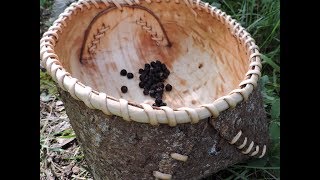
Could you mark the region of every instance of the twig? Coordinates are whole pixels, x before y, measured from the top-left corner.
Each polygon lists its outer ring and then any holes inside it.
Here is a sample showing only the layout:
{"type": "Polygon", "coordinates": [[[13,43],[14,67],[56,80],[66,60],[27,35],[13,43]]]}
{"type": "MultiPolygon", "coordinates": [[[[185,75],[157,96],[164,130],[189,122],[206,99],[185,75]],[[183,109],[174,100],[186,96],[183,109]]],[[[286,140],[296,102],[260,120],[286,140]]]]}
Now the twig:
{"type": "Polygon", "coordinates": [[[85,178],[84,178],[74,175],[70,176],[76,179],[85,180],[87,179],[85,178]]]}

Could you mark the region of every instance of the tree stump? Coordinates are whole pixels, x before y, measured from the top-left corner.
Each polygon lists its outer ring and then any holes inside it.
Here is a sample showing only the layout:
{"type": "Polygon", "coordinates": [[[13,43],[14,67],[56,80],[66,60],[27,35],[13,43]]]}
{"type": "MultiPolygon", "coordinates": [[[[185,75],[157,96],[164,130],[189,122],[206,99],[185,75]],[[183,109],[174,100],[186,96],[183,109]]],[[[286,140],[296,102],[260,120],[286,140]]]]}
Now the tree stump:
{"type": "MultiPolygon", "coordinates": [[[[254,91],[247,102],[243,102],[233,109],[222,112],[217,119],[208,118],[192,125],[188,124],[180,124],[174,127],[170,127],[163,125],[156,127],[145,124],[131,122],[127,122],[116,116],[106,116],[100,111],[87,108],[84,103],[73,99],[68,93],[60,89],[61,97],[65,103],[65,107],[72,126],[80,143],[84,153],[86,161],[90,169],[92,174],[96,180],[103,179],[154,179],[153,171],[157,171],[173,175],[171,179],[179,179],[183,180],[194,179],[200,179],[208,176],[231,165],[248,159],[250,156],[242,153],[236,146],[229,144],[233,137],[242,129],[243,134],[236,145],[240,146],[246,136],[249,142],[254,141],[256,145],[262,146],[268,144],[268,132],[267,121],[262,101],[262,97],[259,90],[254,91]],[[170,157],[171,153],[177,153],[189,156],[186,162],[179,161],[170,157]]],[[[242,149],[246,150],[249,144],[242,149]]],[[[253,147],[250,153],[254,151],[253,147]]]]}
{"type": "Polygon", "coordinates": [[[59,91],[65,104],[71,124],[82,147],[91,172],[95,179],[200,179],[229,166],[252,157],[260,158],[265,155],[268,144],[268,134],[267,121],[258,84],[261,73],[261,61],[258,47],[251,36],[240,24],[220,10],[201,1],[116,1],[82,0],[72,4],[59,17],[44,35],[40,42],[40,55],[42,64],[57,83],[59,91]],[[154,99],[144,94],[139,86],[139,79],[138,69],[154,60],[160,60],[171,73],[165,82],[173,85],[172,91],[164,93],[162,98],[168,104],[157,107],[153,105],[154,99]],[[119,74],[122,68],[135,75],[130,80],[119,74]],[[119,89],[124,85],[128,87],[128,92],[124,93],[119,89]]]}

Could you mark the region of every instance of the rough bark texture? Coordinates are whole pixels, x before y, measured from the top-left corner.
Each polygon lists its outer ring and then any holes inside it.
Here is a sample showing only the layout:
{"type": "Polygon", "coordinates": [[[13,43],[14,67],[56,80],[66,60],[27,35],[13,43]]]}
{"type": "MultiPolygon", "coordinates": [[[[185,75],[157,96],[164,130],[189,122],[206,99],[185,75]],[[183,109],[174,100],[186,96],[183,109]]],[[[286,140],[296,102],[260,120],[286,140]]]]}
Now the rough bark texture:
{"type": "MultiPolygon", "coordinates": [[[[136,179],[155,179],[153,175],[153,171],[159,171],[165,173],[172,174],[172,179],[200,179],[227,167],[233,164],[238,163],[251,157],[243,154],[235,146],[228,143],[238,132],[241,129],[250,142],[254,141],[256,145],[262,145],[268,143],[267,121],[262,101],[262,97],[259,89],[255,90],[250,96],[248,101],[240,103],[236,108],[222,112],[218,118],[214,120],[208,119],[203,120],[196,124],[185,124],[174,127],[163,125],[156,127],[146,124],[125,121],[118,117],[114,116],[107,116],[100,111],[87,108],[84,103],[74,99],[66,92],[59,90],[66,107],[66,111],[70,119],[71,124],[82,147],[88,164],[92,174],[96,180],[105,179],[110,179],[114,180],[119,179],[127,180],[136,179]],[[179,153],[188,156],[188,160],[185,162],[175,160],[170,157],[170,153],[179,153]]],[[[238,141],[237,145],[242,144],[244,136],[238,141]]]]}

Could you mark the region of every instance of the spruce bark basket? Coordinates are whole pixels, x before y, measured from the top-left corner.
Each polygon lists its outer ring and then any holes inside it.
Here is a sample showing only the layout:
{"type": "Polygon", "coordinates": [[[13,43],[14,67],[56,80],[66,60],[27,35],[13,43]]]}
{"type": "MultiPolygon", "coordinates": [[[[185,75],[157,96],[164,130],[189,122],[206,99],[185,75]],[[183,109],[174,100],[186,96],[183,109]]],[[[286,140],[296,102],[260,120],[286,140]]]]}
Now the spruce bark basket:
{"type": "Polygon", "coordinates": [[[57,83],[72,126],[82,147],[91,172],[95,179],[200,179],[229,166],[252,157],[260,158],[265,155],[268,143],[268,128],[260,91],[257,83],[261,74],[261,62],[258,47],[248,32],[236,21],[217,8],[201,1],[181,0],[152,1],[148,0],[83,0],[71,4],[58,18],[40,40],[40,55],[42,64],[57,83]],[[144,64],[158,59],[166,64],[171,73],[166,81],[174,86],[171,92],[164,94],[163,98],[167,106],[156,107],[152,106],[154,99],[144,95],[138,85],[139,81],[138,71],[144,64]],[[121,69],[126,69],[136,75],[130,80],[119,74],[121,69]],[[122,93],[120,89],[125,84],[128,88],[128,93],[122,93]]]}

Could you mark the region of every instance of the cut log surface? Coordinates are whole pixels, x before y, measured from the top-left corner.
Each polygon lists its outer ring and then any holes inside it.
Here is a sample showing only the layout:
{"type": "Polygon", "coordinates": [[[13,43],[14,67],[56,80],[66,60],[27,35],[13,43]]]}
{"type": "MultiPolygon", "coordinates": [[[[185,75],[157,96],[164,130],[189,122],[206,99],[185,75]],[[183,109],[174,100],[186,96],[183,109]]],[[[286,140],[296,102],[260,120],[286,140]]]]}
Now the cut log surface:
{"type": "MultiPolygon", "coordinates": [[[[259,88],[253,91],[248,100],[237,105],[234,109],[230,109],[223,112],[215,119],[205,119],[196,124],[180,124],[175,127],[170,127],[167,125],[153,126],[147,124],[132,122],[128,122],[117,116],[107,116],[100,111],[87,108],[83,102],[74,99],[66,92],[59,88],[61,96],[65,103],[67,113],[70,119],[71,124],[82,147],[91,172],[96,180],[105,179],[117,180],[118,179],[128,180],[137,179],[155,179],[153,173],[156,171],[163,173],[172,175],[172,179],[200,179],[227,167],[233,164],[238,163],[249,158],[255,148],[251,149],[249,154],[244,154],[236,147],[242,144],[246,136],[248,142],[243,149],[245,151],[253,140],[254,146],[259,145],[261,149],[263,145],[268,145],[268,135],[267,120],[263,105],[262,98],[259,88]],[[180,161],[171,157],[171,153],[177,153],[188,157],[186,161],[180,161]],[[242,135],[234,146],[229,143],[241,129],[242,135]]],[[[256,156],[262,154],[260,150],[256,156]]]]}

